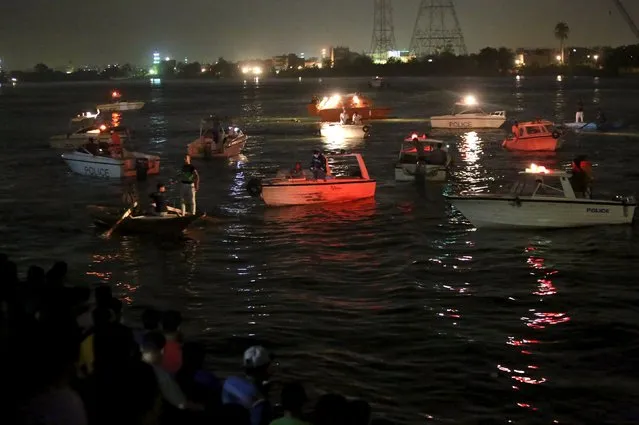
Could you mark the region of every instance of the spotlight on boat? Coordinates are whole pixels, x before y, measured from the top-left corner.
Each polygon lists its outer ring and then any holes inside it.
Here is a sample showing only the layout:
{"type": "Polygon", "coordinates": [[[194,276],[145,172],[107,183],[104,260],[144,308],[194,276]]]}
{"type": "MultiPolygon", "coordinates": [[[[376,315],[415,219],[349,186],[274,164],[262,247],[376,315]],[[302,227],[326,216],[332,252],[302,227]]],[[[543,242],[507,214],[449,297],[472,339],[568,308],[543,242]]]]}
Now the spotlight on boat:
{"type": "Polygon", "coordinates": [[[464,99],[464,104],[467,105],[476,105],[477,103],[475,96],[471,95],[466,95],[464,99]]]}
{"type": "Polygon", "coordinates": [[[526,173],[539,174],[549,174],[552,172],[549,170],[544,166],[538,166],[537,164],[533,163],[532,163],[529,168],[526,168],[525,171],[526,173]]]}

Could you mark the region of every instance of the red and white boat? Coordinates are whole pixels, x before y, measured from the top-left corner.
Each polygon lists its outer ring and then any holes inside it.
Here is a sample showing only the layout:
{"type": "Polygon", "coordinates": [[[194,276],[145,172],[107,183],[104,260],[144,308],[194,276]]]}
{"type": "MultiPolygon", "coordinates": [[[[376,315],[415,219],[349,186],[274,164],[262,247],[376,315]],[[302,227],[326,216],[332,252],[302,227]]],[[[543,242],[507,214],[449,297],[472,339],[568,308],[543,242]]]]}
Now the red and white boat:
{"type": "Polygon", "coordinates": [[[225,127],[220,120],[214,117],[201,120],[200,129],[200,136],[187,146],[187,152],[193,158],[223,158],[236,157],[240,154],[246,143],[248,136],[241,131],[238,127],[232,126],[225,127]],[[219,143],[214,143],[216,138],[219,143]]]}
{"type": "Polygon", "coordinates": [[[252,178],[247,185],[247,189],[251,196],[261,197],[267,206],[287,206],[345,202],[375,197],[376,185],[376,180],[370,178],[367,168],[361,154],[356,153],[334,152],[325,154],[327,174],[325,178],[315,178],[310,170],[303,170],[299,168],[297,173],[293,170],[279,171],[275,178],[263,179],[252,178]]]}
{"type": "Polygon", "coordinates": [[[355,111],[365,120],[387,119],[391,109],[385,108],[374,107],[372,101],[358,93],[353,93],[342,96],[340,95],[335,95],[321,99],[314,97],[307,107],[310,116],[319,116],[321,121],[326,122],[339,122],[341,113],[345,109],[350,118],[355,111]]]}
{"type": "Polygon", "coordinates": [[[548,121],[535,121],[519,123],[519,132],[518,136],[512,135],[503,141],[502,146],[508,150],[519,151],[555,151],[560,148],[563,143],[562,134],[556,130],[552,130],[552,123],[548,121]]]}

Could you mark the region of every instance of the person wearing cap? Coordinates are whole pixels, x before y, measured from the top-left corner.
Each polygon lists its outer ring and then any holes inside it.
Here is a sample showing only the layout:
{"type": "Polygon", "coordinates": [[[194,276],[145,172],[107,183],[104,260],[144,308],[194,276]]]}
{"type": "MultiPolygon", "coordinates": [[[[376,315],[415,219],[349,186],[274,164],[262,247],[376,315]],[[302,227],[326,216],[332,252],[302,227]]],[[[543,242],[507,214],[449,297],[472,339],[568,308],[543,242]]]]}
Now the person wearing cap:
{"type": "Polygon", "coordinates": [[[226,379],[223,385],[222,392],[222,404],[234,404],[241,405],[249,411],[251,419],[251,425],[268,425],[272,418],[272,409],[268,397],[268,381],[270,377],[270,367],[272,362],[272,358],[269,352],[263,346],[253,346],[245,351],[243,361],[245,376],[231,376],[226,379]]]}
{"type": "Polygon", "coordinates": [[[326,163],[326,158],[321,154],[319,150],[314,150],[310,168],[313,173],[314,179],[322,179],[326,180],[326,174],[327,170],[326,163]]]}

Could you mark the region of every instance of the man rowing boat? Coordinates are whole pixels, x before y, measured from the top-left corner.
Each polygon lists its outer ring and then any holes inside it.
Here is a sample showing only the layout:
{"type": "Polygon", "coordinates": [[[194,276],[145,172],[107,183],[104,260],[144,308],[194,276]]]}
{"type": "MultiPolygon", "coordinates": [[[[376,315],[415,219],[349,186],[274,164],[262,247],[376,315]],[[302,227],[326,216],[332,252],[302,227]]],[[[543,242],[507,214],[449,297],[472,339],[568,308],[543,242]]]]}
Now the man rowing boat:
{"type": "Polygon", "coordinates": [[[166,199],[166,188],[164,184],[158,183],[157,187],[157,191],[151,194],[150,197],[152,201],[153,210],[152,211],[153,215],[164,216],[168,215],[169,211],[175,213],[179,216],[183,215],[181,209],[174,208],[168,205],[168,201],[166,199]]]}

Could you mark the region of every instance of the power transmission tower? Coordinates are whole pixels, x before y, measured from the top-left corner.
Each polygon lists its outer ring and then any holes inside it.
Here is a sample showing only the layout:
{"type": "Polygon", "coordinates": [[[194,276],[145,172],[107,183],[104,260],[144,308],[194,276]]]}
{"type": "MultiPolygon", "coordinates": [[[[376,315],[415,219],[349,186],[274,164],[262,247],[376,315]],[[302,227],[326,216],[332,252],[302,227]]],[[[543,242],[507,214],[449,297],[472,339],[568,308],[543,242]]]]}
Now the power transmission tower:
{"type": "Polygon", "coordinates": [[[391,0],[374,0],[374,26],[371,47],[371,55],[374,61],[379,62],[385,62],[388,56],[388,52],[394,50],[396,45],[394,33],[392,10],[391,0]]]}
{"type": "Polygon", "coordinates": [[[452,0],[422,0],[418,12],[410,45],[410,52],[419,57],[435,55],[445,52],[448,52],[459,55],[466,55],[467,51],[462,31],[456,14],[455,7],[452,0]]]}

